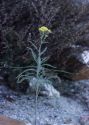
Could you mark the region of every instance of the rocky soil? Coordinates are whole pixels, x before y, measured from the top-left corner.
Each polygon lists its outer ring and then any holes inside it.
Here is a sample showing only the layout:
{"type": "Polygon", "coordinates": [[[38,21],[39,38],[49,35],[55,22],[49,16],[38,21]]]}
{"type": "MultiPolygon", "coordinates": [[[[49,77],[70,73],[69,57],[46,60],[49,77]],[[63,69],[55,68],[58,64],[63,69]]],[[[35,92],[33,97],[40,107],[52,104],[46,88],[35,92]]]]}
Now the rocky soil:
{"type": "MultiPolygon", "coordinates": [[[[61,95],[61,97],[59,98],[49,98],[47,97],[39,96],[38,100],[37,113],[37,119],[38,125],[73,125],[83,125],[81,124],[80,123],[81,117],[88,116],[89,116],[89,113],[87,108],[81,103],[76,99],[75,100],[71,98],[67,97],[65,97],[61,95]]],[[[11,116],[9,117],[13,118],[26,121],[27,122],[32,122],[30,123],[34,124],[35,118],[35,96],[34,94],[30,94],[28,95],[14,92],[8,88],[5,88],[7,87],[1,85],[0,88],[0,114],[6,115],[7,116],[11,116]]]]}

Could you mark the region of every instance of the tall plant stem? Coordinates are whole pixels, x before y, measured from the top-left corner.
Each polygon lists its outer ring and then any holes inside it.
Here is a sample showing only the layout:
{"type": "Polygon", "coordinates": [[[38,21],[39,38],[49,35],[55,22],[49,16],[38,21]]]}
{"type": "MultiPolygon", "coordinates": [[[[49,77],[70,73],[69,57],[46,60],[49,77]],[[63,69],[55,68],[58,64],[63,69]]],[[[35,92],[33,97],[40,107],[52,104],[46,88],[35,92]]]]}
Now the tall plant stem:
{"type": "Polygon", "coordinates": [[[37,70],[37,76],[36,74],[37,79],[36,88],[36,96],[35,109],[35,125],[37,125],[37,107],[38,101],[39,89],[38,81],[40,74],[41,61],[40,52],[41,54],[41,45],[39,46],[38,57],[37,70]]]}
{"type": "Polygon", "coordinates": [[[38,84],[40,75],[41,69],[41,51],[42,45],[44,41],[43,39],[44,35],[43,33],[43,37],[42,35],[41,39],[38,52],[37,63],[37,72],[36,76],[37,80],[36,87],[36,96],[35,109],[35,125],[37,125],[37,106],[38,102],[39,88],[39,82],[38,84]]]}
{"type": "MultiPolygon", "coordinates": [[[[39,87],[37,83],[36,85],[36,98],[35,102],[36,100],[35,105],[35,125],[37,125],[37,109],[38,99],[39,91],[39,87]]],[[[38,80],[37,79],[37,81],[38,81],[38,80]]]]}

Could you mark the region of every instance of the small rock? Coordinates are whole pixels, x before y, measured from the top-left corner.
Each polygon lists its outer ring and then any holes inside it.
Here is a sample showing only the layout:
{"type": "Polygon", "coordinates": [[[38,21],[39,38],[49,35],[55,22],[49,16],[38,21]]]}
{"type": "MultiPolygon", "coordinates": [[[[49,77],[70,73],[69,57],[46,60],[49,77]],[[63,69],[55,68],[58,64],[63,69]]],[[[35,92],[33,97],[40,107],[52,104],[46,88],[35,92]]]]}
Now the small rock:
{"type": "Polygon", "coordinates": [[[80,124],[83,125],[89,125],[89,116],[82,116],[80,119],[80,124]]]}
{"type": "Polygon", "coordinates": [[[77,125],[79,124],[69,123],[67,124],[60,124],[63,125],[77,125]]]}
{"type": "Polygon", "coordinates": [[[44,95],[50,97],[58,97],[59,99],[60,95],[60,92],[55,89],[52,84],[51,81],[43,79],[38,79],[34,77],[35,78],[32,78],[29,84],[29,88],[34,92],[36,91],[36,87],[38,83],[39,89],[40,90],[39,93],[40,95],[44,95]]]}
{"type": "Polygon", "coordinates": [[[26,125],[33,125],[31,123],[27,123],[26,125]]]}
{"type": "Polygon", "coordinates": [[[59,64],[61,68],[62,69],[63,69],[68,72],[70,73],[65,73],[65,75],[62,75],[70,79],[75,80],[82,80],[89,79],[89,65],[88,67],[89,63],[89,48],[78,46],[69,46],[71,47],[67,47],[63,49],[59,57],[60,62],[59,64]]]}
{"type": "MultiPolygon", "coordinates": [[[[27,125],[22,121],[21,121],[14,119],[1,115],[0,116],[0,125],[27,125]]],[[[29,124],[28,123],[28,125],[29,125],[29,124]]]]}

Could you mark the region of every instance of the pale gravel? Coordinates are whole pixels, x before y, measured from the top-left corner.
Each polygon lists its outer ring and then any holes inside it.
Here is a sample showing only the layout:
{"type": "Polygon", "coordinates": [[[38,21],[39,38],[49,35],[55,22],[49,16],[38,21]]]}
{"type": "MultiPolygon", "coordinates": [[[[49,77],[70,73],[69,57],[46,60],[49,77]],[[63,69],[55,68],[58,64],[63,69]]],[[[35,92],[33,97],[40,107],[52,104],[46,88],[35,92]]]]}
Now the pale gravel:
{"type": "MultiPolygon", "coordinates": [[[[73,99],[61,96],[61,97],[56,99],[52,98],[44,97],[40,96],[38,99],[38,103],[37,112],[38,110],[37,117],[38,125],[48,125],[46,124],[53,125],[57,125],[70,122],[77,123],[78,123],[79,120],[81,116],[88,115],[89,115],[89,113],[86,108],[85,108],[83,104],[78,103],[78,101],[73,99]]],[[[0,96],[0,114],[6,115],[7,116],[11,116],[9,117],[17,119],[21,120],[25,120],[23,121],[34,123],[35,115],[35,95],[31,94],[27,95],[23,94],[18,94],[10,90],[6,89],[2,89],[5,93],[3,94],[11,94],[11,92],[13,96],[15,100],[16,101],[11,102],[6,99],[1,95],[0,96]]]]}

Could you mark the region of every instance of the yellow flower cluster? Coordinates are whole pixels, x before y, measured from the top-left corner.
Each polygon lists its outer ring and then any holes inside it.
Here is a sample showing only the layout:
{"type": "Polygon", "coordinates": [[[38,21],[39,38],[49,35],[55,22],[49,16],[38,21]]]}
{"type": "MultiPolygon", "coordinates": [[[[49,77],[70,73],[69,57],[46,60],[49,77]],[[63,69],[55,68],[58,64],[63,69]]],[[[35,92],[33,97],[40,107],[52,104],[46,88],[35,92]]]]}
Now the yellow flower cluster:
{"type": "Polygon", "coordinates": [[[51,30],[44,26],[43,26],[39,28],[39,31],[43,33],[51,33],[51,30]]]}

